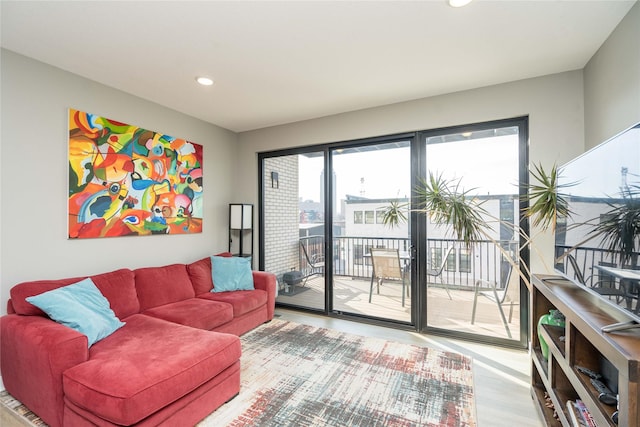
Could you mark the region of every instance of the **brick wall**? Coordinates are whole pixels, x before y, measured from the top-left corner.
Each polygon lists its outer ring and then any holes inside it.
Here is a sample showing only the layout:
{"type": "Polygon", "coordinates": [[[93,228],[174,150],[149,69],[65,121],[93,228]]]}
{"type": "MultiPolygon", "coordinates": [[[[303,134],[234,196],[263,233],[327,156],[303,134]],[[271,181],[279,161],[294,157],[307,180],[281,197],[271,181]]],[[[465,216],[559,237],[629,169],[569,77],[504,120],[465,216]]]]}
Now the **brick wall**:
{"type": "Polygon", "coordinates": [[[265,246],[264,250],[265,264],[265,270],[275,273],[282,285],[281,275],[287,271],[299,269],[299,236],[298,155],[265,158],[264,165],[264,181],[265,185],[264,198],[264,226],[265,246]],[[272,187],[271,172],[278,172],[278,184],[276,188],[272,187]]]}

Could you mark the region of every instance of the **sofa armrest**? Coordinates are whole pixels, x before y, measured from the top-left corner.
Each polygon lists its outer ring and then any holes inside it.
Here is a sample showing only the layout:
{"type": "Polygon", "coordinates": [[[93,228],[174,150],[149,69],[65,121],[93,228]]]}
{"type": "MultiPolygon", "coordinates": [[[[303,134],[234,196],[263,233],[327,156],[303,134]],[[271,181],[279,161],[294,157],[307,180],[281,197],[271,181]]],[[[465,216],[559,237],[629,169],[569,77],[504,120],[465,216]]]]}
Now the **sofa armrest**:
{"type": "Polygon", "coordinates": [[[11,314],[0,317],[0,334],[2,338],[0,345],[0,368],[3,382],[7,391],[37,414],[51,427],[62,426],[63,416],[63,402],[62,375],[64,371],[71,367],[88,360],[89,353],[87,337],[72,329],[61,325],[45,317],[11,314]]]}
{"type": "Polygon", "coordinates": [[[277,286],[277,282],[276,275],[272,273],[268,272],[260,271],[253,271],[254,286],[256,289],[260,289],[266,291],[268,295],[267,303],[268,317],[269,321],[273,319],[275,307],[275,302],[277,286]]]}

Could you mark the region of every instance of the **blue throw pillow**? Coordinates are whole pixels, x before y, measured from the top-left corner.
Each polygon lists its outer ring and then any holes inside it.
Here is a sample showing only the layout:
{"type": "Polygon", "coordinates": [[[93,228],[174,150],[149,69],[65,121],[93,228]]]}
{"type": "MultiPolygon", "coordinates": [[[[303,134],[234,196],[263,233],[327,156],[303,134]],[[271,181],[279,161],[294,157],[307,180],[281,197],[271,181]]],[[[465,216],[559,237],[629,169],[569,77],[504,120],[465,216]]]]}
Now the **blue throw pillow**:
{"type": "Polygon", "coordinates": [[[210,292],[223,292],[241,290],[254,290],[253,277],[251,267],[251,259],[243,257],[229,257],[211,256],[212,270],[212,276],[214,288],[210,292]]]}
{"type": "Polygon", "coordinates": [[[52,290],[35,296],[27,297],[26,301],[36,306],[45,312],[52,320],[69,327],[87,336],[89,347],[96,342],[108,336],[126,324],[119,320],[111,309],[109,302],[98,289],[89,277],[77,283],[52,290]]]}

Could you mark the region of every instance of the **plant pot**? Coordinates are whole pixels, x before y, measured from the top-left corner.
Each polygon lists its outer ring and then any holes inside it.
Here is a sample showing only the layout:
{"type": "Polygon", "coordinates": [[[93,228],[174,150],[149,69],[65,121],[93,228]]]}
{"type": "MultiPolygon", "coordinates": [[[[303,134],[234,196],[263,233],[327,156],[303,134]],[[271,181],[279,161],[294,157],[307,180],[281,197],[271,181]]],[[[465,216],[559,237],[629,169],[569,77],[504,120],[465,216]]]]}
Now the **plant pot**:
{"type": "Polygon", "coordinates": [[[559,310],[553,309],[547,314],[541,316],[538,322],[537,329],[541,350],[543,356],[547,361],[549,352],[548,345],[544,339],[541,332],[542,330],[542,325],[550,325],[564,327],[565,325],[565,318],[559,310]]]}

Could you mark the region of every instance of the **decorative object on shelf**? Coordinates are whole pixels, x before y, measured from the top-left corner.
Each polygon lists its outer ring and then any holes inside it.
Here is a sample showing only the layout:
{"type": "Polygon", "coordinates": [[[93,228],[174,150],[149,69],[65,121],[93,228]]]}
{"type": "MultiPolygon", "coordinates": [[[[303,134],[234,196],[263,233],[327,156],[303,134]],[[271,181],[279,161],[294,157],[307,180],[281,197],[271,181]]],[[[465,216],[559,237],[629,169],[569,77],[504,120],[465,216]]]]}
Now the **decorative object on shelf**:
{"type": "Polygon", "coordinates": [[[202,145],[73,109],[69,109],[68,160],[68,238],[76,239],[163,234],[189,234],[202,232],[203,214],[202,160],[204,155],[202,145]]]}
{"type": "Polygon", "coordinates": [[[253,242],[253,204],[229,204],[229,245],[228,249],[234,256],[249,257],[253,258],[254,247],[253,242]]]}
{"type": "Polygon", "coordinates": [[[565,325],[565,317],[559,310],[553,309],[547,314],[541,316],[538,322],[537,329],[542,354],[545,359],[548,359],[548,346],[541,333],[542,325],[550,325],[564,327],[565,325]]]}
{"type": "Polygon", "coordinates": [[[587,427],[597,427],[597,424],[593,418],[589,410],[586,406],[582,400],[578,399],[574,402],[582,421],[587,427]]]}
{"type": "Polygon", "coordinates": [[[548,393],[545,392],[543,398],[544,396],[544,403],[545,407],[552,411],[553,411],[553,416],[554,420],[559,418],[553,402],[551,398],[548,393]]]}

